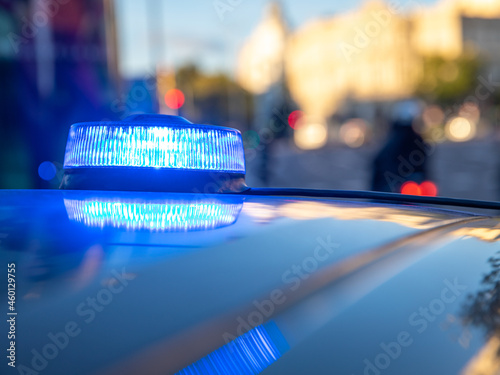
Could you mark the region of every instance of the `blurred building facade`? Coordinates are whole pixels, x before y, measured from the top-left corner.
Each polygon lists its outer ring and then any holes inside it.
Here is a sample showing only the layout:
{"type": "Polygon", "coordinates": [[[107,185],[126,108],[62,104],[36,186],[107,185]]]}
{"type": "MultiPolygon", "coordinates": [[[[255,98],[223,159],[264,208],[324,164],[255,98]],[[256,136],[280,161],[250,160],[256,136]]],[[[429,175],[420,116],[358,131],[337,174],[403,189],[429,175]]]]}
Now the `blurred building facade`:
{"type": "Polygon", "coordinates": [[[254,129],[263,129],[273,114],[273,109],[283,106],[284,88],[284,71],[288,34],[288,27],[285,21],[281,7],[276,3],[270,3],[263,18],[241,50],[236,71],[236,80],[243,88],[255,95],[254,116],[254,129]]]}
{"type": "MultiPolygon", "coordinates": [[[[353,102],[375,103],[397,101],[414,95],[423,75],[425,59],[431,57],[453,60],[468,53],[478,57],[485,63],[483,74],[497,76],[500,70],[500,2],[488,0],[442,0],[431,7],[423,7],[414,1],[389,3],[371,1],[351,12],[313,21],[287,36],[283,61],[286,82],[294,99],[305,113],[321,121],[325,121],[348,103],[353,102]]],[[[279,24],[284,22],[275,11],[272,22],[269,16],[265,17],[241,52],[237,76],[241,78],[239,83],[255,92],[262,92],[261,88],[265,83],[258,73],[274,64],[275,59],[263,57],[252,65],[248,63],[248,55],[253,45],[265,44],[267,36],[258,32],[267,24],[279,24]],[[251,78],[252,84],[246,84],[251,78]]],[[[454,72],[446,72],[448,76],[453,76],[454,72]]]]}

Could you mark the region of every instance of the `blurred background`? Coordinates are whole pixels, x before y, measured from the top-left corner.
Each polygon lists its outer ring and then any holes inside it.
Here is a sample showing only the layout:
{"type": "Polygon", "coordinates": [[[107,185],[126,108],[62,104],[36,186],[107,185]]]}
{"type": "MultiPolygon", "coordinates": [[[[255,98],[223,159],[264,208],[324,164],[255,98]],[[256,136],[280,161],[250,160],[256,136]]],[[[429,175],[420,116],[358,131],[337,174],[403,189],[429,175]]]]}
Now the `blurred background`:
{"type": "Polygon", "coordinates": [[[164,113],[184,116],[192,122],[234,127],[242,132],[246,150],[247,180],[250,186],[297,187],[386,191],[492,200],[500,200],[500,0],[393,0],[389,1],[291,0],[188,0],[181,2],[169,0],[0,0],[0,188],[57,188],[61,179],[66,137],[70,124],[83,121],[119,120],[136,113],[164,113]]]}

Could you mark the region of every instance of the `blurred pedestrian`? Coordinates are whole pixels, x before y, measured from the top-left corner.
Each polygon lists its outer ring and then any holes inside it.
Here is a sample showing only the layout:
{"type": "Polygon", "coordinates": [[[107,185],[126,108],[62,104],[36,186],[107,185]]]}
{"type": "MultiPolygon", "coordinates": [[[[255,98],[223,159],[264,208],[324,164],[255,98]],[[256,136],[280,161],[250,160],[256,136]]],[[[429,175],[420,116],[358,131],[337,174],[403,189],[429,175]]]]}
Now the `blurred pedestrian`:
{"type": "Polygon", "coordinates": [[[420,135],[415,130],[415,123],[419,120],[421,109],[420,105],[417,101],[411,100],[407,100],[396,104],[393,109],[390,130],[384,145],[377,154],[373,162],[372,190],[376,191],[397,193],[401,192],[401,186],[408,181],[412,181],[419,184],[427,179],[428,171],[428,146],[420,135]]]}

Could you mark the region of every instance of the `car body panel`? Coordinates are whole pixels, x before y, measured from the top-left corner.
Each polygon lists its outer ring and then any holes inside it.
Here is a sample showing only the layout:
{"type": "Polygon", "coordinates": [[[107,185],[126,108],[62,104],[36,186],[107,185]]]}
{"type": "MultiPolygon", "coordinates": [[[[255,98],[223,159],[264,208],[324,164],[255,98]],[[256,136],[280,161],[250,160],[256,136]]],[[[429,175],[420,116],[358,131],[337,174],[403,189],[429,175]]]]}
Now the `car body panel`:
{"type": "Polygon", "coordinates": [[[416,358],[428,358],[441,373],[454,373],[471,363],[473,356],[492,340],[479,321],[464,313],[468,296],[482,290],[481,279],[493,265],[489,260],[499,249],[500,221],[495,218],[425,207],[286,197],[253,197],[242,195],[219,195],[81,191],[2,191],[0,195],[2,232],[0,256],[5,263],[15,262],[17,270],[18,348],[18,364],[52,374],[125,373],[165,374],[179,371],[256,326],[272,323],[287,344],[280,358],[266,369],[264,373],[330,373],[334,370],[344,373],[364,373],[366,358],[373,362],[380,350],[380,342],[389,342],[405,330],[415,342],[404,349],[382,373],[422,373],[426,362],[416,358]],[[468,287],[420,334],[408,321],[408,316],[433,300],[447,284],[455,281],[468,287]],[[38,355],[53,341],[49,335],[64,331],[68,325],[75,334],[54,358],[37,363],[38,355]],[[453,326],[453,331],[440,330],[444,320],[453,326]],[[272,313],[264,312],[266,301],[272,301],[272,313]],[[462,341],[449,339],[449,334],[458,336],[462,341]]]}

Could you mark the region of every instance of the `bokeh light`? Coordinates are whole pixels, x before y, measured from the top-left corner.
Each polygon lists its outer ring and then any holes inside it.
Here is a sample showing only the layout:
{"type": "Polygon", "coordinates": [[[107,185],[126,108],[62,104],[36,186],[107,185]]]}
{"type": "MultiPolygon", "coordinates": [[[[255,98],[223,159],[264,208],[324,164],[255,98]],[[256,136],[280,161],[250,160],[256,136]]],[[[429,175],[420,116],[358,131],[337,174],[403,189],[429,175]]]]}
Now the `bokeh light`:
{"type": "Polygon", "coordinates": [[[303,116],[304,115],[302,111],[298,110],[291,112],[289,116],[288,117],[288,124],[291,128],[295,129],[295,127],[297,123],[303,116]]]}
{"type": "Polygon", "coordinates": [[[438,192],[437,186],[431,181],[423,181],[420,185],[413,181],[406,181],[401,187],[401,194],[411,195],[424,196],[437,196],[438,192]]]}
{"type": "Polygon", "coordinates": [[[252,130],[251,130],[244,132],[242,136],[245,150],[246,149],[253,149],[258,147],[260,143],[260,138],[257,132],[252,130]]]}
{"type": "Polygon", "coordinates": [[[461,107],[459,112],[459,116],[467,119],[476,125],[479,121],[480,117],[480,110],[477,104],[473,102],[465,102],[461,107]]]}
{"type": "Polygon", "coordinates": [[[438,192],[437,186],[431,181],[424,181],[419,186],[421,190],[421,195],[426,196],[437,196],[438,192]]]}
{"type": "Polygon", "coordinates": [[[424,123],[427,128],[432,128],[437,126],[441,126],[443,124],[445,116],[443,111],[439,106],[435,105],[431,105],[427,107],[426,107],[422,115],[422,118],[424,123]]]}
{"type": "Polygon", "coordinates": [[[449,121],[446,125],[445,132],[448,139],[455,142],[462,142],[467,141],[471,139],[475,136],[476,128],[475,124],[468,119],[464,117],[455,117],[449,121]]]}
{"type": "Polygon", "coordinates": [[[401,187],[401,194],[412,195],[422,195],[422,192],[420,187],[417,183],[412,181],[409,181],[404,183],[401,187]]]}
{"type": "Polygon", "coordinates": [[[40,177],[44,180],[49,181],[53,179],[56,175],[57,173],[57,169],[55,165],[52,162],[48,161],[44,161],[39,165],[38,169],[38,173],[40,177]]]}
{"type": "Polygon", "coordinates": [[[178,89],[169,89],[165,95],[165,103],[169,108],[173,109],[177,109],[181,108],[184,104],[185,100],[185,97],[182,91],[178,89]]]}
{"type": "Polygon", "coordinates": [[[365,121],[361,119],[352,119],[343,124],[340,129],[340,140],[348,146],[352,148],[357,148],[361,146],[365,143],[366,137],[367,125],[365,121]]]}
{"type": "Polygon", "coordinates": [[[295,144],[300,148],[304,150],[308,150],[317,149],[323,147],[326,143],[328,134],[326,124],[322,122],[316,121],[309,121],[303,118],[296,123],[294,135],[295,144]]]}

